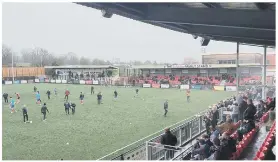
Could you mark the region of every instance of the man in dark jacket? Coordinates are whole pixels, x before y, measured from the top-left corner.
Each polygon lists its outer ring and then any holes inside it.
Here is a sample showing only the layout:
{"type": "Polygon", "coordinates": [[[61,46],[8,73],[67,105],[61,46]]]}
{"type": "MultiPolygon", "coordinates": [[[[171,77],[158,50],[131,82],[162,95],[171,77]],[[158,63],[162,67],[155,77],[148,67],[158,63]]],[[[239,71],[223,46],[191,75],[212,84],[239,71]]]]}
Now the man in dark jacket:
{"type": "Polygon", "coordinates": [[[3,96],[5,103],[8,103],[8,94],[6,93],[4,93],[3,96]]]}
{"type": "Polygon", "coordinates": [[[248,97],[244,96],[242,101],[239,106],[239,120],[243,121],[243,115],[245,111],[246,110],[248,105],[247,104],[247,98],[248,97]]]}
{"type": "Polygon", "coordinates": [[[214,149],[213,160],[229,160],[229,149],[227,143],[223,143],[222,141],[222,144],[218,138],[215,138],[213,141],[214,145],[214,149]]]}
{"type": "Polygon", "coordinates": [[[69,115],[70,104],[67,100],[64,104],[66,115],[69,115]]]}
{"type": "Polygon", "coordinates": [[[253,103],[252,99],[248,99],[247,102],[247,109],[244,111],[243,116],[244,120],[250,121],[248,120],[253,120],[255,119],[256,109],[256,108],[253,103]]]}
{"type": "Polygon", "coordinates": [[[28,117],[27,108],[25,104],[22,109],[24,122],[25,124],[27,120],[28,123],[28,117]]]}
{"type": "Polygon", "coordinates": [[[276,98],[275,96],[267,106],[267,110],[272,110],[272,112],[275,108],[276,104],[276,98]]]}
{"type": "Polygon", "coordinates": [[[43,114],[43,119],[45,122],[46,118],[46,110],[49,114],[49,112],[46,106],[46,104],[45,102],[41,109],[41,113],[43,114]]]}
{"type": "Polygon", "coordinates": [[[102,95],[100,91],[97,95],[97,100],[99,106],[102,102],[102,95]]]}
{"type": "Polygon", "coordinates": [[[72,115],[76,114],[75,113],[76,104],[75,103],[71,103],[71,106],[70,104],[72,111],[72,115]]]}
{"type": "Polygon", "coordinates": [[[226,133],[223,133],[221,137],[223,142],[226,141],[228,145],[228,147],[230,150],[231,154],[230,155],[235,152],[236,152],[236,140],[229,136],[229,134],[225,132],[226,133]]]}
{"type": "Polygon", "coordinates": [[[213,128],[215,128],[218,122],[219,117],[219,113],[215,105],[213,108],[213,110],[211,124],[213,128]]]}
{"type": "Polygon", "coordinates": [[[161,140],[161,144],[166,145],[168,145],[164,147],[167,149],[166,157],[166,161],[168,159],[172,159],[174,156],[174,149],[176,148],[170,146],[175,146],[177,143],[177,139],[175,135],[174,135],[170,132],[170,128],[166,128],[168,129],[165,129],[165,133],[166,134],[162,135],[161,140]]]}
{"type": "Polygon", "coordinates": [[[48,101],[50,99],[50,95],[51,93],[49,89],[46,93],[48,97],[48,101]]]}
{"type": "Polygon", "coordinates": [[[198,140],[199,144],[200,147],[195,149],[193,149],[192,154],[195,158],[194,159],[200,160],[204,160],[204,159],[209,157],[209,152],[210,148],[206,143],[204,139],[200,139],[198,140]]]}
{"type": "Polygon", "coordinates": [[[91,86],[91,95],[94,94],[94,88],[95,87],[91,86]]]}
{"type": "Polygon", "coordinates": [[[165,114],[164,112],[164,117],[166,117],[168,110],[168,101],[167,99],[164,103],[164,108],[165,114]]]}
{"type": "Polygon", "coordinates": [[[256,112],[256,108],[253,104],[252,99],[248,99],[247,101],[248,107],[244,113],[243,118],[244,119],[243,122],[242,126],[239,128],[237,132],[238,132],[238,140],[241,141],[243,137],[243,135],[247,133],[253,129],[254,127],[255,129],[255,120],[254,122],[256,112]]]}

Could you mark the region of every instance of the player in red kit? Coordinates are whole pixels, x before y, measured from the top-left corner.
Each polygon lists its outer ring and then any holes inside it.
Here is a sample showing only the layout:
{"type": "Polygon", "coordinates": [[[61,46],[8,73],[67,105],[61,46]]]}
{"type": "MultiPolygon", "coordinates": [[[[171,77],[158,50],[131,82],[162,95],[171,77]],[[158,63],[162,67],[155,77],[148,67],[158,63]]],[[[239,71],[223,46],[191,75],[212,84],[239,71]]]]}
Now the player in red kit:
{"type": "Polygon", "coordinates": [[[68,91],[67,89],[65,92],[65,98],[64,99],[68,101],[68,97],[70,93],[69,89],[68,91]]]}

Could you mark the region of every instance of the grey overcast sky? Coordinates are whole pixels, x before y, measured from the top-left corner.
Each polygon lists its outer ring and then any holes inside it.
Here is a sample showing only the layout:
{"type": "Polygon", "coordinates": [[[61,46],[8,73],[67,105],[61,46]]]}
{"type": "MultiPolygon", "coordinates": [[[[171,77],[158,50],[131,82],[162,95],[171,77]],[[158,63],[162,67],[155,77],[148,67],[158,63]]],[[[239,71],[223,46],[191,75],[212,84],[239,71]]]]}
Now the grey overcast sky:
{"type": "MultiPolygon", "coordinates": [[[[3,3],[3,29],[3,43],[11,47],[14,51],[18,53],[24,48],[32,48],[34,46],[45,48],[56,54],[64,54],[68,52],[73,52],[81,56],[85,56],[91,58],[98,58],[108,60],[112,60],[112,58],[120,58],[121,61],[136,60],[144,61],[149,60],[162,62],[181,63],[186,56],[200,61],[202,53],[199,39],[196,40],[190,35],[177,32],[147,24],[115,15],[110,19],[103,18],[100,11],[94,9],[71,3],[3,3]]],[[[236,44],[223,42],[211,41],[209,45],[206,49],[206,54],[213,53],[235,53],[236,49],[236,44]]],[[[240,46],[240,52],[245,53],[263,53],[263,49],[258,47],[244,46],[240,46]]],[[[274,53],[274,49],[270,49],[268,53],[274,53]]]]}

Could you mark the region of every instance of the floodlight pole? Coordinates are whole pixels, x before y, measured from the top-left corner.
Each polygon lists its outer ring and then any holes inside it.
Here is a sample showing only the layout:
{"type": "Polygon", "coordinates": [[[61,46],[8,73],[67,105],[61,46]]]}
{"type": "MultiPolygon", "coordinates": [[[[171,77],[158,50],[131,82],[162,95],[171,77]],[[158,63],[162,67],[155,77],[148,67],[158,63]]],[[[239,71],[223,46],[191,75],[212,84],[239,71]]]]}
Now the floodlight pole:
{"type": "Polygon", "coordinates": [[[262,90],[262,98],[265,99],[266,99],[266,71],[267,67],[266,62],[267,58],[266,60],[267,47],[268,46],[264,45],[264,53],[263,57],[264,55],[263,60],[263,70],[262,81],[263,85],[262,90]]]}
{"type": "Polygon", "coordinates": [[[237,46],[236,53],[237,51],[236,56],[236,93],[238,97],[239,91],[239,78],[240,80],[239,75],[240,75],[239,68],[239,42],[237,42],[237,46]]]}
{"type": "Polygon", "coordinates": [[[12,51],[12,75],[13,85],[14,83],[14,55],[12,51]]]}

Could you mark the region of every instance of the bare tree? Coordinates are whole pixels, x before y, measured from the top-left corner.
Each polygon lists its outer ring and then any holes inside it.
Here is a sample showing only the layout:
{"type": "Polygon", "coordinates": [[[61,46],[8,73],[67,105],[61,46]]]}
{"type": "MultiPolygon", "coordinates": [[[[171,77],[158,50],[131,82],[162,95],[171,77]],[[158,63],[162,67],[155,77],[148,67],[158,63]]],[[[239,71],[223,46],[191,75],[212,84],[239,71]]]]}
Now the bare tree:
{"type": "Polygon", "coordinates": [[[90,63],[90,59],[86,58],[82,56],[80,59],[80,65],[89,65],[90,63]]]}
{"type": "Polygon", "coordinates": [[[2,63],[3,65],[7,65],[11,63],[12,63],[12,52],[13,52],[11,48],[3,44],[2,45],[2,63]]]}
{"type": "Polygon", "coordinates": [[[153,63],[152,62],[148,60],[144,62],[145,65],[149,65],[153,63]]]}

